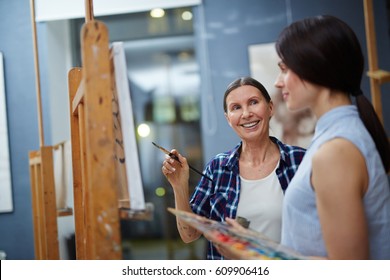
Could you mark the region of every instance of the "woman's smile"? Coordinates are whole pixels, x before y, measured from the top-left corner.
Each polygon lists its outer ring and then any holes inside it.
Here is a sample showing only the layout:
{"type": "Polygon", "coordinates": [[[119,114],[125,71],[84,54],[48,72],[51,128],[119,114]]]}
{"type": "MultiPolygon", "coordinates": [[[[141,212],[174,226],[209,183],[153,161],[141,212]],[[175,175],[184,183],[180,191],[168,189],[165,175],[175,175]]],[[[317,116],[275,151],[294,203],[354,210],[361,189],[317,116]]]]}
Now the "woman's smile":
{"type": "Polygon", "coordinates": [[[242,127],[247,128],[252,128],[256,126],[258,124],[259,124],[260,121],[258,119],[257,121],[253,121],[248,123],[241,124],[242,127]]]}

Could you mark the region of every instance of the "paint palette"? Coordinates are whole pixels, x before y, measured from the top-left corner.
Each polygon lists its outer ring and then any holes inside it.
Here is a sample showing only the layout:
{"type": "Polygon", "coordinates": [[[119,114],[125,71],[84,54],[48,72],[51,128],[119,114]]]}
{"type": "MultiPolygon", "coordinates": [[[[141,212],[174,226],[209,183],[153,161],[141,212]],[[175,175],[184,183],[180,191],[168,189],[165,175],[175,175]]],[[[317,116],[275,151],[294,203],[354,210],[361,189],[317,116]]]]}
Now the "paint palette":
{"type": "Polygon", "coordinates": [[[206,218],[195,214],[171,208],[167,210],[204,234],[207,239],[231,252],[240,259],[252,259],[277,260],[308,259],[303,256],[269,239],[260,233],[254,231],[237,229],[225,223],[212,220],[206,218]]]}

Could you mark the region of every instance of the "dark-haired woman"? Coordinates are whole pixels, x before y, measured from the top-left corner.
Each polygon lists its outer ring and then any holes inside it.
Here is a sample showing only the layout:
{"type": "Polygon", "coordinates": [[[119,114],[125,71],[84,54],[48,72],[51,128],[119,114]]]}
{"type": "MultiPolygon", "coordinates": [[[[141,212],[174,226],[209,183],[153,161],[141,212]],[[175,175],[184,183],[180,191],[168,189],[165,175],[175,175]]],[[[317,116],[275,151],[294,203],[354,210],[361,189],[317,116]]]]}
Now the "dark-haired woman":
{"type": "Polygon", "coordinates": [[[317,118],[315,133],[310,146],[297,172],[286,191],[283,207],[282,238],[281,243],[307,256],[316,256],[332,259],[390,259],[390,189],[388,175],[390,163],[390,152],[388,138],[371,104],[363,94],[360,87],[364,66],[364,59],[359,41],[350,27],[339,19],[332,16],[316,16],[292,23],[282,31],[276,43],[276,49],[280,59],[279,66],[281,71],[275,84],[281,91],[288,108],[294,110],[310,108],[317,118]]]}
{"type": "MultiPolygon", "coordinates": [[[[244,77],[233,81],[228,87],[224,95],[223,106],[228,123],[241,139],[240,143],[230,151],[216,155],[207,165],[204,173],[214,181],[212,182],[202,177],[190,199],[188,178],[189,174],[187,161],[175,150],[170,151],[179,157],[181,164],[168,157],[163,163],[162,171],[172,186],[175,198],[175,208],[182,210],[195,213],[217,221],[225,221],[225,218],[235,218],[240,215],[250,221],[250,228],[263,234],[276,242],[280,242],[282,205],[284,192],[295,173],[305,153],[303,148],[283,144],[280,140],[269,136],[269,121],[273,114],[273,104],[267,91],[261,83],[251,77],[244,77]]],[[[201,233],[177,218],[177,225],[181,238],[186,242],[192,242],[200,237],[201,233]]],[[[224,259],[213,244],[209,241],[207,259],[224,259]]]]}

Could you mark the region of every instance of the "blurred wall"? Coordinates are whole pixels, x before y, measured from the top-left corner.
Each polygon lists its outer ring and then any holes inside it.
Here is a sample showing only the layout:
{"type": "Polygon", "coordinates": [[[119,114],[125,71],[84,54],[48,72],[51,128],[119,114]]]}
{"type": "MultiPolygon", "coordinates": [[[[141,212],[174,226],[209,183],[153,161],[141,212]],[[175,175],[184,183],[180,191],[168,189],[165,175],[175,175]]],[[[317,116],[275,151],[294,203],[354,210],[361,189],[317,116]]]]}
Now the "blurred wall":
{"type": "MultiPolygon", "coordinates": [[[[239,140],[227,123],[223,113],[223,95],[227,85],[237,77],[250,75],[248,47],[253,44],[260,44],[274,42],[283,27],[295,20],[320,14],[329,14],[339,17],[350,25],[357,34],[365,54],[367,53],[366,48],[363,1],[349,0],[276,0],[272,1],[262,0],[246,0],[242,1],[228,0],[205,0],[202,6],[197,7],[194,22],[194,28],[197,39],[197,51],[201,65],[202,91],[202,125],[204,157],[205,161],[210,160],[216,153],[226,151],[232,148],[239,140]]],[[[390,70],[390,40],[388,16],[386,6],[386,0],[374,1],[377,38],[379,68],[390,70]]],[[[390,111],[385,109],[386,104],[390,104],[390,94],[382,94],[383,111],[387,133],[390,133],[390,111]]],[[[369,79],[365,77],[362,86],[364,92],[369,98],[369,79]]],[[[384,84],[382,88],[382,93],[390,92],[390,84],[384,84]]]]}

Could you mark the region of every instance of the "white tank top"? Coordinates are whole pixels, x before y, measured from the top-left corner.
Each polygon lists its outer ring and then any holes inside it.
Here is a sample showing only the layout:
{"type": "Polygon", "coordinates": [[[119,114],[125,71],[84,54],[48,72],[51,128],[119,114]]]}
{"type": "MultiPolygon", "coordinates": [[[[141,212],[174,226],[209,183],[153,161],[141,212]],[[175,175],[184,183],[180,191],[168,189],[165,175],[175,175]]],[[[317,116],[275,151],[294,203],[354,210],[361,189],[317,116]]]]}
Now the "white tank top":
{"type": "Polygon", "coordinates": [[[276,174],[275,170],[266,177],[256,180],[247,180],[240,176],[241,182],[240,196],[237,211],[237,216],[243,217],[250,221],[249,228],[262,233],[267,237],[279,243],[281,239],[281,228],[282,206],[284,194],[276,174]]]}

